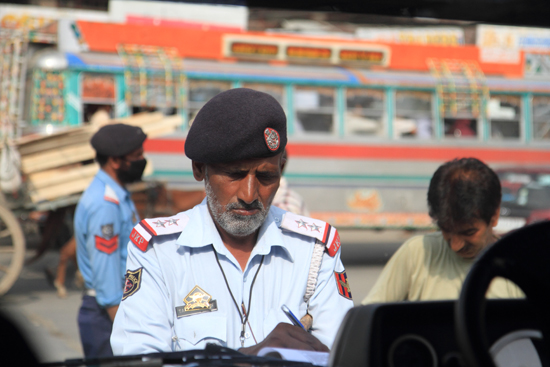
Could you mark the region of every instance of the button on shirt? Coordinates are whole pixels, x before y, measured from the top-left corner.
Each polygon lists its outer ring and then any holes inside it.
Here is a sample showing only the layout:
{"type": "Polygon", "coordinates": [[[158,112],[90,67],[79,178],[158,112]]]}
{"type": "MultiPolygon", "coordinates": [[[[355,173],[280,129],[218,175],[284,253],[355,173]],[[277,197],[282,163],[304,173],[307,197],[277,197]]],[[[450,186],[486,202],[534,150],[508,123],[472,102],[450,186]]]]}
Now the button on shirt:
{"type": "MultiPolygon", "coordinates": [[[[244,346],[248,347],[260,342],[281,322],[291,323],[280,308],[285,303],[298,318],[306,314],[307,304],[303,301],[315,239],[279,228],[285,211],[273,206],[260,230],[257,242],[243,271],[237,261],[224,245],[210,215],[205,200],[203,203],[185,213],[189,219],[182,231],[171,235],[153,237],[144,253],[131,242],[128,247],[128,272],[141,270],[139,284],[134,284],[134,291],[121,302],[114,323],[111,344],[115,355],[134,354],[204,348],[208,342],[237,349],[241,347],[240,337],[242,329],[240,316],[228,290],[214,253],[215,250],[239,309],[243,302],[249,315],[249,322],[246,326],[244,346]],[[196,285],[217,302],[217,311],[189,314],[178,317],[176,307],[185,306],[184,300],[196,285]],[[264,260],[256,279],[250,296],[251,286],[263,256],[264,260]]],[[[339,250],[333,258],[324,252],[315,292],[309,302],[309,312],[313,317],[312,334],[329,347],[333,344],[335,335],[345,314],[353,305],[352,301],[339,295],[334,272],[344,272],[339,250]]]]}
{"type": "Polygon", "coordinates": [[[104,307],[119,305],[124,289],[124,275],[126,267],[127,249],[127,242],[133,227],[139,220],[138,214],[128,191],[122,187],[105,172],[100,170],[82,196],[75,211],[74,224],[77,247],[77,257],[78,265],[84,279],[86,288],[95,290],[97,303],[104,307]]]}

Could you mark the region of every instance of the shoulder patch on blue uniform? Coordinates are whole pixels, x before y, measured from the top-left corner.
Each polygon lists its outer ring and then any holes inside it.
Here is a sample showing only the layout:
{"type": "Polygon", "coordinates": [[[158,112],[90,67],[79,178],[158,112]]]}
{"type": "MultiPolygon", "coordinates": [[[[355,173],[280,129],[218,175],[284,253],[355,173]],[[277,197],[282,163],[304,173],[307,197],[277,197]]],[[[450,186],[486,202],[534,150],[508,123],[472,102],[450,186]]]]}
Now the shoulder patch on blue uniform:
{"type": "Polygon", "coordinates": [[[281,227],[289,231],[301,234],[310,237],[315,238],[326,246],[328,254],[332,257],[336,254],[339,249],[341,244],[339,235],[336,229],[326,222],[320,220],[299,215],[290,212],[286,212],[283,217],[281,227]]]}
{"type": "Polygon", "coordinates": [[[115,192],[114,189],[107,185],[105,187],[104,196],[104,200],[111,202],[115,204],[119,205],[119,201],[118,197],[115,192]]]}
{"type": "Polygon", "coordinates": [[[135,226],[130,235],[130,239],[140,250],[145,251],[152,237],[172,234],[180,232],[184,229],[190,218],[183,212],[171,217],[164,217],[148,219],[143,220],[135,226]]]}

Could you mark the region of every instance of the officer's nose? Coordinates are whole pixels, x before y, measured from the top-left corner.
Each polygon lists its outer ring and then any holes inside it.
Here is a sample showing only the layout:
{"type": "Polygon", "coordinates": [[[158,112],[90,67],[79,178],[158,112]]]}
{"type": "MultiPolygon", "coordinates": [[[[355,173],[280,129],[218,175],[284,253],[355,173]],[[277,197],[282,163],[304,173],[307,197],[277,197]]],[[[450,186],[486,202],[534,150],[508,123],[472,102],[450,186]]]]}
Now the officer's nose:
{"type": "Polygon", "coordinates": [[[451,235],[449,242],[451,248],[454,252],[458,252],[459,251],[465,246],[465,242],[462,236],[455,235],[451,235]]]}
{"type": "Polygon", "coordinates": [[[257,192],[258,187],[258,183],[254,175],[247,175],[241,182],[239,194],[239,199],[243,200],[245,203],[250,204],[258,198],[257,192]]]}

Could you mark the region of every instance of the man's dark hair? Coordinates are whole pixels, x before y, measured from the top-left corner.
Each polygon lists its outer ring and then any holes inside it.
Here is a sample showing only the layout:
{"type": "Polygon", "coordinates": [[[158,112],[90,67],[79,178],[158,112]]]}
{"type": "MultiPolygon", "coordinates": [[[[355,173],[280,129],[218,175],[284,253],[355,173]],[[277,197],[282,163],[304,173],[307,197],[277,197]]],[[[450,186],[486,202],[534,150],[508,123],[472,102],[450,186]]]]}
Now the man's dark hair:
{"type": "Polygon", "coordinates": [[[443,231],[451,231],[459,226],[467,225],[481,218],[487,225],[501,204],[501,187],[499,179],[495,172],[477,158],[461,158],[447,162],[438,168],[431,179],[428,191],[428,199],[429,215],[443,231]]]}
{"type": "Polygon", "coordinates": [[[109,157],[110,156],[100,154],[96,154],[96,158],[95,159],[102,168],[107,162],[109,157]]]}

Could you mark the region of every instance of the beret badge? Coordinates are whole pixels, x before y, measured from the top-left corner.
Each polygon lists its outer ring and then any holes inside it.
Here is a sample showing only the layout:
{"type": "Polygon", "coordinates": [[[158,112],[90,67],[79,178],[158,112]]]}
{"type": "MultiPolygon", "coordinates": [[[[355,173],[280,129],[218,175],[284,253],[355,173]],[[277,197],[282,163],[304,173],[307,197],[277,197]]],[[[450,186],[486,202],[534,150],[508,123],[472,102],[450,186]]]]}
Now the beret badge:
{"type": "Polygon", "coordinates": [[[275,151],[279,148],[280,144],[280,139],[279,135],[277,131],[271,128],[266,128],[264,131],[264,136],[267,147],[272,151],[275,151]]]}

